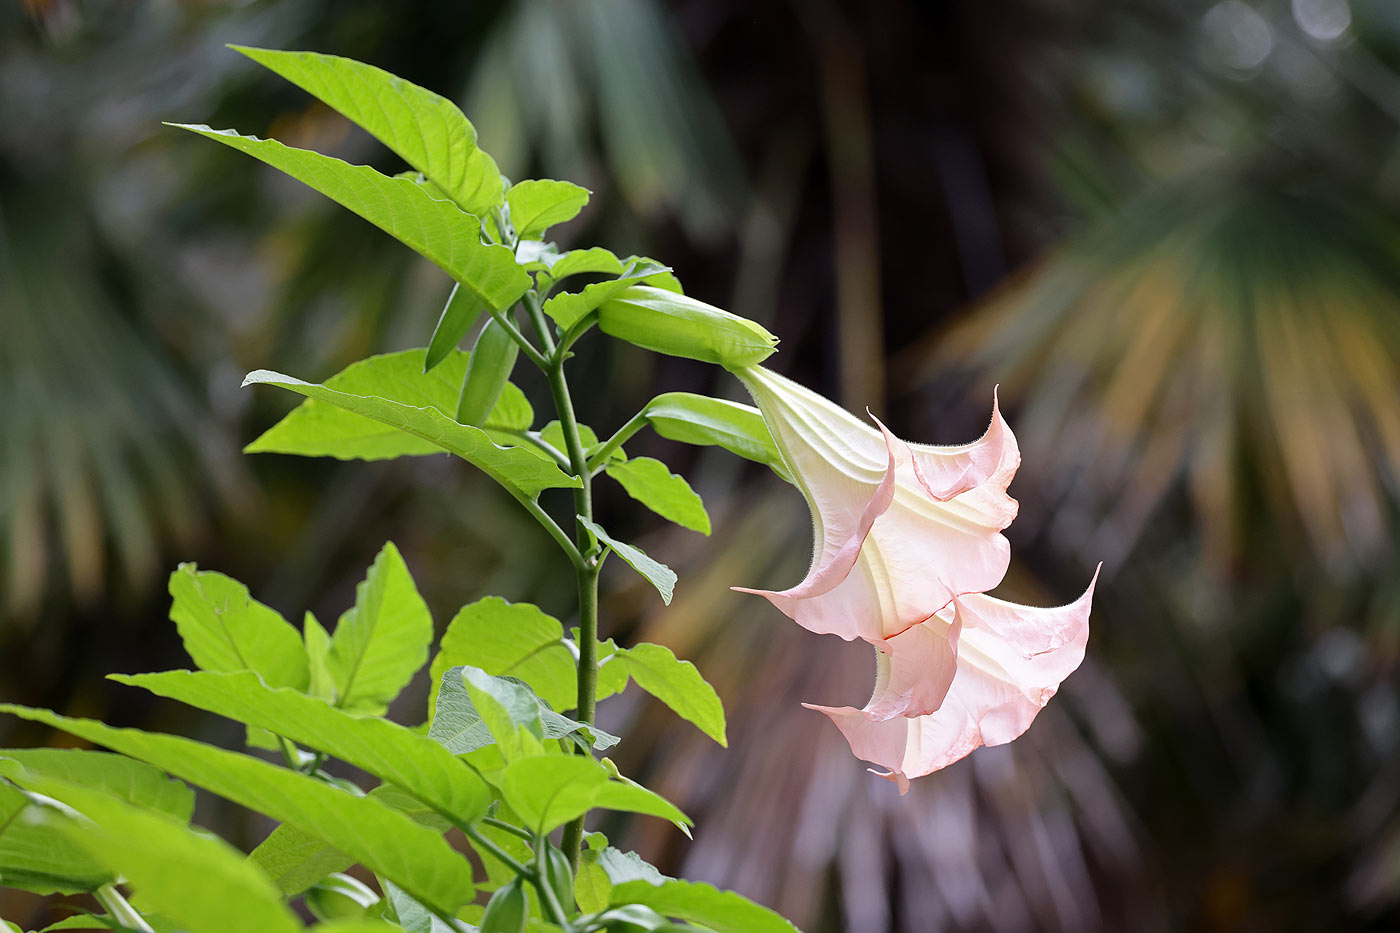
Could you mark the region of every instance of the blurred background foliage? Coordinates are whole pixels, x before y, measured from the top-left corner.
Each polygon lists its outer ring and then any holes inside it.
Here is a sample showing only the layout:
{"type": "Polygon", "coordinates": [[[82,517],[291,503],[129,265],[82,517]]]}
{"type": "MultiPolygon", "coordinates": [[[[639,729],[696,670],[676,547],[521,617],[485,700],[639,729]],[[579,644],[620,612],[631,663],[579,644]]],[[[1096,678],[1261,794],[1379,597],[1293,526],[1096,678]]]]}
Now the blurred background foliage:
{"type": "MultiPolygon", "coordinates": [[[[441,275],[365,224],[264,168],[161,128],[160,119],[205,121],[397,169],[339,118],[221,47],[227,42],[327,51],[371,62],[459,100],[508,175],[570,177],[596,192],[567,239],[662,257],[697,296],[762,321],[784,337],[777,367],[853,407],[872,406],[905,436],[954,444],[979,433],[996,383],[1023,445],[1009,598],[1063,603],[1104,560],[1089,658],[1024,738],[919,781],[907,799],[865,774],[827,723],[796,704],[863,702],[868,650],[809,635],[726,587],[797,580],[807,563],[808,516],[795,492],[731,459],[639,437],[628,450],[662,456],[692,479],[716,518],[711,540],[649,524],[629,530],[682,573],[676,603],[662,612],[640,583],[610,575],[605,617],[619,638],[650,637],[697,661],[731,711],[727,754],[631,693],[603,707],[607,728],[632,730],[619,760],[698,818],[693,844],[651,824],[607,827],[673,871],[740,889],[820,931],[1392,929],[1400,918],[1400,513],[1400,9],[1386,0],[1002,0],[751,3],[639,0],[447,3],[27,0],[0,6],[0,681],[5,698],[237,742],[236,732],[109,689],[101,675],[184,663],[165,611],[164,576],[181,559],[234,574],[283,613],[337,613],[384,538],[399,543],[439,619],[487,591],[562,611],[570,598],[545,538],[486,482],[444,461],[348,464],[238,454],[288,403],[237,388],[242,372],[262,365],[320,379],[362,355],[423,344],[448,289],[441,275]]],[[[578,382],[606,372],[614,391],[580,401],[585,419],[611,430],[656,391],[739,392],[699,364],[655,360],[596,339],[579,348],[578,382]]],[[[247,846],[264,830],[205,800],[202,817],[247,846]]],[[[41,904],[0,900],[0,915],[24,922],[41,904]]],[[[4,723],[6,742],[52,741],[4,723]]]]}

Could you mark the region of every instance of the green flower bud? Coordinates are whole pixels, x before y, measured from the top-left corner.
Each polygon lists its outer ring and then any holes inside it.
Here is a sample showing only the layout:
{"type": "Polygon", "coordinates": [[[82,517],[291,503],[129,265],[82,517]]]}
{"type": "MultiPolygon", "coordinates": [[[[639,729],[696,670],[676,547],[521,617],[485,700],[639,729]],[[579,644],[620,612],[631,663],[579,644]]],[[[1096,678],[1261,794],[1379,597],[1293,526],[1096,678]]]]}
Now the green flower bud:
{"type": "Polygon", "coordinates": [[[517,877],[496,891],[489,900],[481,921],[480,929],[481,933],[524,933],[528,916],[528,907],[523,879],[517,877]]]}
{"type": "Polygon", "coordinates": [[[641,347],[665,354],[715,363],[731,370],[755,365],[774,353],[778,339],[759,324],[686,296],[651,286],[637,285],[625,289],[598,307],[598,324],[603,332],[641,347]]]}
{"type": "Polygon", "coordinates": [[[468,362],[458,404],[457,423],[480,426],[494,408],[514,368],[519,346],[494,317],[488,321],[479,335],[468,362]]]}
{"type": "Polygon", "coordinates": [[[323,921],[364,916],[367,910],[379,902],[380,898],[374,891],[353,877],[335,872],[305,892],[305,902],[307,907],[316,918],[323,921]]]}

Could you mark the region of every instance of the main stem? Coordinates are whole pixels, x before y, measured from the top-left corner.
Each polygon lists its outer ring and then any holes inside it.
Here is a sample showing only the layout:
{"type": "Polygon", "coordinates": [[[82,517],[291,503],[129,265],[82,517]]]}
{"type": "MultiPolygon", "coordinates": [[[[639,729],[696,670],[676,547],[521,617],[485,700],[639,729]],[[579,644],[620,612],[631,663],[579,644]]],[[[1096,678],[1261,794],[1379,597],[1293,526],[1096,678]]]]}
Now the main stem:
{"type": "Polygon", "coordinates": [[[126,900],[114,884],[108,883],[94,891],[94,896],[110,917],[129,929],[141,933],[153,933],[153,929],[145,920],[126,900]]]}
{"type": "MultiPolygon", "coordinates": [[[[596,700],[598,617],[598,585],[599,563],[595,543],[586,529],[576,521],[574,530],[577,550],[584,560],[575,564],[579,607],[577,720],[590,725],[594,722],[596,700]]],[[[591,476],[564,370],[564,353],[553,353],[546,371],[555,407],[563,434],[571,473],[580,479],[580,487],[574,491],[575,515],[589,521],[593,519],[591,476]]],[[[577,866],[583,829],[583,816],[565,825],[560,845],[572,865],[577,866]]],[[[536,295],[527,294],[525,302],[528,311],[543,336],[549,333],[536,295]]]]}

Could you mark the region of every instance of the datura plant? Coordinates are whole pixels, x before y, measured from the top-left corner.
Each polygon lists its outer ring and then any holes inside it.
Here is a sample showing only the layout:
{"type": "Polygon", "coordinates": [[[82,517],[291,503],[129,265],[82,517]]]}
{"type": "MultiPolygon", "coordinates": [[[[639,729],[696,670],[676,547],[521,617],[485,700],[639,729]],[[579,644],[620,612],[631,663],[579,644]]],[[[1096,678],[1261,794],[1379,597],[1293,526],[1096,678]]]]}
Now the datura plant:
{"type": "Polygon", "coordinates": [[[197,933],[278,933],[302,928],[304,915],[328,933],[708,930],[753,933],[794,929],[778,915],[733,893],[663,875],[634,853],[620,851],[589,824],[594,811],[623,811],[668,821],[687,834],[691,822],[677,806],[625,776],[603,753],[621,740],[595,726],[595,704],[634,682],[723,746],[726,720],[718,697],[693,666],[658,644],[619,645],[599,633],[598,574],[611,554],[634,568],[669,602],[677,577],[666,565],[610,532],[594,509],[593,482],[605,476],[662,518],[708,534],[706,507],[686,481],[655,459],[628,456],[623,445],[644,428],[683,443],[717,446],[770,467],[805,495],[815,522],[814,564],[805,580],[784,592],[757,591],[808,630],[871,643],[878,659],[875,693],[864,709],[823,707],[860,757],[882,767],[901,787],[974,749],[1016,738],[1084,656],[1090,593],[1063,609],[1027,609],[986,596],[1008,569],[1005,529],[1017,508],[1005,491],[1020,461],[1014,437],[996,409],[986,436],[961,448],[908,444],[762,367],[778,341],[761,326],[685,295],[671,269],[644,256],[619,257],[605,248],[559,250],[547,231],[579,214],[590,192],[562,180],[504,180],[464,115],[450,101],[368,65],[315,53],[237,49],[308,92],[378,138],[408,166],[394,176],[266,139],[191,124],[181,128],[255,157],[328,196],[439,265],[455,284],[426,348],[370,357],[319,383],[259,369],[244,384],[279,386],[305,399],[247,451],[370,460],[450,452],[491,477],[554,539],[578,582],[571,628],[532,605],[489,597],[461,608],[431,652],[436,627],[402,554],[386,543],[333,628],[308,613],[298,628],[230,577],[184,564],[170,576],[171,616],[195,669],[113,676],[114,680],[243,724],[249,753],[6,703],[1,709],[107,750],[0,750],[0,883],[40,893],[92,893],[100,913],[58,925],[197,933]],[[660,395],[605,440],[576,419],[566,367],[571,348],[594,329],[651,351],[720,365],[743,380],[759,407],[685,393],[660,395]],[[278,825],[249,855],[191,824],[194,786],[269,817],[278,825]],[[385,715],[408,682],[426,666],[433,688],[424,717],[396,723],[385,715]],[[513,378],[521,357],[542,374],[554,411],[543,426],[513,378]],[[374,785],[349,782],[335,759],[374,785]]]}

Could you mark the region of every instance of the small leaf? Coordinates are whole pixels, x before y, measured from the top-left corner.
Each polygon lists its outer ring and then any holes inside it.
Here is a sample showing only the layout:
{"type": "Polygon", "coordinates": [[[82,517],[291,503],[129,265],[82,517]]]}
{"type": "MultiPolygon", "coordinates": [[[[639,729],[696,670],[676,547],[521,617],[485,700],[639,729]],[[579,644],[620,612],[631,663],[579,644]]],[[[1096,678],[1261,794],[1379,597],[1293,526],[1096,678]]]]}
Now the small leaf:
{"type": "Polygon", "coordinates": [[[474,127],[452,101],[378,68],[346,58],[309,52],[271,50],[233,46],[237,50],[312,94],[369,132],[437,185],[465,211],[480,215],[500,203],[500,178],[493,161],[480,158],[474,127]]]}
{"type": "Polygon", "coordinates": [[[478,776],[435,741],[383,718],[350,715],[316,698],[290,690],[269,688],[250,673],[220,674],[174,671],[140,675],[111,675],[111,679],[282,735],[304,746],[326,752],[417,797],[449,819],[470,822],[484,815],[492,799],[489,790],[478,776]]]}
{"type": "Polygon", "coordinates": [[[659,796],[636,785],[612,781],[603,766],[589,756],[567,755],[535,755],[517,759],[508,763],[496,780],[506,802],[528,826],[540,833],[547,833],[595,807],[656,815],[681,823],[689,823],[688,818],[679,810],[659,796]]]}
{"type": "Polygon", "coordinates": [[[642,881],[650,884],[659,885],[670,879],[644,860],[635,852],[625,852],[612,846],[606,846],[598,855],[598,863],[605,871],[614,886],[636,881],[642,881]]]}
{"type": "Polygon", "coordinates": [[[443,673],[434,718],[428,734],[456,754],[464,754],[491,744],[496,733],[506,735],[509,743],[514,745],[514,729],[522,726],[539,739],[555,739],[568,737],[578,733],[590,737],[594,749],[602,750],[617,744],[618,738],[593,726],[581,723],[553,711],[522,682],[508,677],[495,677],[471,666],[454,666],[443,673]],[[493,727],[482,717],[463,678],[470,678],[474,691],[487,694],[502,709],[509,724],[493,727]]]}
{"type": "Polygon", "coordinates": [[[432,617],[395,545],[388,541],[370,567],[365,580],[356,589],[356,604],[341,617],[333,636],[327,662],[337,687],[339,707],[382,713],[419,669],[426,665],[429,646],[433,637],[432,617]]]}
{"type": "Polygon", "coordinates": [[[305,689],[309,680],[307,655],[298,632],[276,611],[251,598],[246,586],[220,573],[198,571],[196,565],[185,562],[170,576],[169,591],[173,599],[170,615],[191,658],[201,669],[215,671],[253,670],[270,685],[305,689]]]}
{"type": "Polygon", "coordinates": [[[372,797],[357,797],[306,775],[245,755],[221,749],[177,736],[113,728],[96,721],[65,717],[45,710],[0,703],[0,711],[42,723],[147,762],[236,803],[298,827],[413,892],[416,897],[448,914],[470,899],[472,889],[471,868],[437,832],[426,829],[372,797]]]}
{"type": "Polygon", "coordinates": [[[531,286],[529,276],[515,261],[510,249],[481,242],[480,221],[448,200],[439,200],[409,179],[387,177],[366,166],[355,166],[316,152],[287,147],[276,141],[241,135],[232,130],[218,131],[203,125],[168,124],[198,134],[248,154],[284,172],[350,209],[441,267],[484,305],[499,310],[509,307],[531,286]]]}
{"type": "Polygon", "coordinates": [[[498,597],[487,597],[462,608],[448,625],[430,669],[430,684],[441,683],[443,672],[452,666],[469,665],[477,667],[492,675],[521,678],[555,710],[572,709],[577,699],[576,657],[564,637],[562,624],[529,603],[510,603],[498,597]]]}
{"type": "Polygon", "coordinates": [[[455,283],[434,330],[423,361],[423,373],[431,371],[454,350],[469,331],[485,307],[468,291],[455,283]]]}
{"type": "Polygon", "coordinates": [[[588,190],[569,182],[545,179],[520,181],[506,192],[506,199],[510,207],[510,218],[520,239],[537,239],[551,226],[573,219],[588,202],[590,194],[588,190]]]}
{"type": "Polygon", "coordinates": [[[718,696],[691,662],[679,660],[669,648],[657,644],[643,643],[630,648],[619,650],[606,661],[609,668],[616,664],[642,688],[723,746],[727,746],[724,710],[718,696]]]}
{"type": "Polygon", "coordinates": [[[669,268],[646,260],[629,260],[622,274],[616,279],[590,284],[577,293],[561,292],[548,299],[542,309],[565,331],[580,321],[606,301],[633,285],[644,282],[651,283],[653,279],[669,272],[669,268]]]}
{"type": "Polygon", "coordinates": [[[332,637],[311,612],[307,611],[304,618],[303,637],[308,657],[310,676],[307,691],[310,695],[333,702],[337,699],[337,691],[334,678],[329,667],[329,654],[332,637]]]}
{"type": "Polygon", "coordinates": [[[743,458],[768,465],[790,482],[776,446],[759,410],[750,406],[691,393],[675,392],[656,396],[643,411],[654,430],[662,437],[693,445],[722,447],[743,458]]]}
{"type": "Polygon", "coordinates": [[[798,933],[797,928],[774,911],[754,903],[733,892],[719,890],[708,884],[666,878],[658,884],[643,880],[615,883],[611,897],[612,905],[643,904],[664,915],[699,924],[718,933],[798,933]]]}
{"type": "Polygon", "coordinates": [[[598,863],[598,853],[591,850],[581,853],[580,860],[574,883],[574,898],[580,910],[589,913],[601,911],[607,907],[612,889],[612,883],[606,872],[598,863]]]}
{"type": "Polygon", "coordinates": [[[503,448],[493,443],[490,436],[480,428],[460,424],[436,408],[422,408],[385,398],[351,394],[265,370],[249,373],[243,384],[267,384],[276,385],[364,416],[426,440],[470,462],[506,488],[532,498],[546,488],[571,488],[579,486],[579,480],[563,473],[555,464],[519,447],[503,448]]]}
{"type": "Polygon", "coordinates": [[[686,528],[708,535],[711,529],[710,521],[702,500],[681,476],[671,473],[665,464],[652,458],[641,457],[607,465],[605,469],[607,475],[619,482],[630,496],[661,516],[686,528]]]}
{"type": "MultiPolygon", "coordinates": [[[[243,450],[247,453],[276,453],[370,460],[390,459],[401,456],[444,454],[445,446],[384,418],[355,413],[344,405],[309,397],[243,450]]],[[[459,392],[470,357],[465,351],[451,350],[443,362],[430,372],[423,372],[424,350],[410,350],[370,357],[353,364],[326,380],[325,388],[367,398],[377,398],[418,409],[432,408],[449,420],[455,420],[459,392]]],[[[493,430],[516,431],[528,429],[533,422],[533,410],[518,387],[508,382],[483,428],[494,439],[493,430]]]]}
{"type": "Polygon", "coordinates": [[[665,604],[670,604],[677,578],[675,574],[670,568],[648,556],[641,549],[614,539],[595,523],[579,516],[578,521],[601,541],[609,546],[628,564],[650,582],[659,592],[665,604]]]}
{"type": "Polygon", "coordinates": [[[584,249],[570,250],[560,255],[548,268],[549,275],[555,283],[569,276],[590,273],[618,276],[623,273],[623,263],[610,251],[601,247],[593,247],[584,249]]]}
{"type": "Polygon", "coordinates": [[[101,790],[29,771],[14,762],[0,762],[0,773],[29,790],[59,801],[86,818],[82,821],[49,809],[46,823],[132,885],[143,902],[182,927],[204,933],[241,933],[254,929],[268,933],[295,933],[303,928],[264,875],[245,863],[240,853],[218,838],[194,830],[160,812],[142,809],[101,790]]]}

